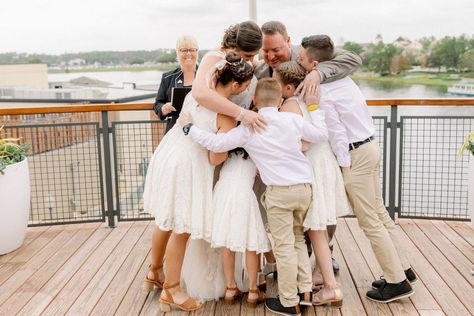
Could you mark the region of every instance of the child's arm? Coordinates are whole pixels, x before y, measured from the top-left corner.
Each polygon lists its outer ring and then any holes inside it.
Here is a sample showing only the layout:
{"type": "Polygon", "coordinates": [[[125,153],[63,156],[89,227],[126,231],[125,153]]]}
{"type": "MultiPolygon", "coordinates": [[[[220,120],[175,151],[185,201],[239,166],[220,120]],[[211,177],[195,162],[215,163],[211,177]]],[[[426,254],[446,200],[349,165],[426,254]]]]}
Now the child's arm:
{"type": "Polygon", "coordinates": [[[312,124],[303,120],[302,129],[302,138],[307,141],[314,143],[324,142],[328,140],[328,133],[326,125],[324,121],[324,112],[321,110],[317,110],[315,111],[311,111],[310,114],[312,120],[312,124]]]}
{"type": "MultiPolygon", "coordinates": [[[[232,129],[232,128],[236,127],[236,121],[232,117],[220,114],[218,114],[217,117],[217,125],[218,129],[217,133],[225,133],[232,129]]],[[[219,165],[224,162],[227,158],[228,156],[228,152],[219,153],[211,151],[209,151],[209,159],[211,164],[215,166],[219,165]]]]}
{"type": "MultiPolygon", "coordinates": [[[[205,131],[204,131],[193,125],[189,130],[188,134],[193,140],[209,150],[220,153],[225,152],[231,149],[239,147],[244,147],[251,134],[247,127],[240,125],[232,129],[228,132],[223,134],[215,134],[205,131]]],[[[192,122],[192,116],[188,113],[184,113],[182,112],[178,119],[178,124],[184,127],[185,126],[192,122]]]]}

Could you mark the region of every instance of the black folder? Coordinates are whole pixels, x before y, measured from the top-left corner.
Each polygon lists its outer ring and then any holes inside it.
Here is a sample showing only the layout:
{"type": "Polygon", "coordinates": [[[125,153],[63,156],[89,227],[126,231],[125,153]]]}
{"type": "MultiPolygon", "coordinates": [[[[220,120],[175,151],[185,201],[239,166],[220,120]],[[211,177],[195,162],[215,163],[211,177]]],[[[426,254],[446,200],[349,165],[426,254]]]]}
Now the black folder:
{"type": "Polygon", "coordinates": [[[187,94],[191,91],[191,87],[174,87],[173,89],[172,87],[171,102],[172,105],[176,110],[177,111],[169,113],[169,117],[173,117],[171,118],[176,119],[178,118],[183,106],[184,100],[187,94]]]}

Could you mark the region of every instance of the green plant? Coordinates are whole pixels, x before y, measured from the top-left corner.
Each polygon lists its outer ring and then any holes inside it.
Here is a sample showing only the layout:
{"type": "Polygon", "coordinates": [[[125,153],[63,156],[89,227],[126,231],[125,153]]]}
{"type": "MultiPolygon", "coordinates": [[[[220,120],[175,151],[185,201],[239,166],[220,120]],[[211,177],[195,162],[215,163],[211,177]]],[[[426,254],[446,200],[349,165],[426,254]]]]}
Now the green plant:
{"type": "MultiPolygon", "coordinates": [[[[4,169],[8,166],[15,163],[20,162],[26,158],[29,148],[28,144],[18,144],[19,139],[11,138],[0,138],[0,174],[4,174],[4,169]]],[[[4,128],[0,126],[0,132],[4,128]]]]}
{"type": "Polygon", "coordinates": [[[468,150],[473,156],[474,154],[474,145],[472,142],[474,139],[474,131],[465,136],[467,137],[465,139],[465,140],[458,152],[458,158],[459,158],[463,155],[464,151],[464,150],[468,150]]]}

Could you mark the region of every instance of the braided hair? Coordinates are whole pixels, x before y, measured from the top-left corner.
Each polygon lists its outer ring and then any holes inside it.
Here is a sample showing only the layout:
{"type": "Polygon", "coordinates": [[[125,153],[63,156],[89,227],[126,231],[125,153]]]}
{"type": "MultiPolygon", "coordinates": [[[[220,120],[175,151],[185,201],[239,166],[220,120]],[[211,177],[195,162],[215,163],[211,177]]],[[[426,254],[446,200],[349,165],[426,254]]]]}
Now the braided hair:
{"type": "Polygon", "coordinates": [[[234,51],[231,51],[226,54],[226,62],[223,68],[217,71],[217,81],[223,85],[225,85],[232,81],[235,81],[240,84],[247,81],[251,79],[253,75],[253,70],[252,66],[248,63],[244,61],[239,53],[234,51]]]}

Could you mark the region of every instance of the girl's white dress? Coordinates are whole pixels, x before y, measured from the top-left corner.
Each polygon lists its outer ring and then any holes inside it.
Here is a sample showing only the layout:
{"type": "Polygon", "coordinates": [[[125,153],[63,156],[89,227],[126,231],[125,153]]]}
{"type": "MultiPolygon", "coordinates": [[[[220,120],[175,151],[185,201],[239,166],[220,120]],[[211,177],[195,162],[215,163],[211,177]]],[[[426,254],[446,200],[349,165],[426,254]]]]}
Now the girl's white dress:
{"type": "MultiPolygon", "coordinates": [[[[313,203],[307,214],[303,224],[305,229],[318,230],[325,230],[327,225],[333,225],[337,224],[337,217],[347,215],[352,212],[346,193],[341,171],[333,152],[328,141],[316,144],[311,144],[305,154],[312,165],[314,182],[313,185],[313,203]]],[[[308,112],[306,104],[300,99],[295,96],[289,99],[297,101],[303,114],[304,119],[310,122],[312,121],[308,112]]]]}
{"type": "Polygon", "coordinates": [[[213,248],[225,247],[235,252],[255,251],[259,253],[267,252],[271,249],[260,212],[257,199],[253,191],[253,186],[255,179],[257,169],[250,157],[243,159],[243,153],[238,153],[232,152],[224,163],[220,173],[219,180],[216,184],[214,190],[214,215],[211,242],[213,248]]]}
{"type": "MultiPolygon", "coordinates": [[[[155,217],[156,225],[162,230],[168,231],[172,230],[177,233],[189,233],[193,239],[202,239],[210,241],[212,226],[212,192],[214,168],[209,162],[208,150],[193,142],[190,137],[185,136],[180,125],[176,125],[165,135],[156,149],[150,161],[145,181],[144,196],[144,209],[155,217]]],[[[213,133],[217,133],[216,120],[217,114],[208,110],[197,103],[190,92],[184,102],[182,111],[191,113],[193,118],[193,124],[202,129],[213,133]]]]}

